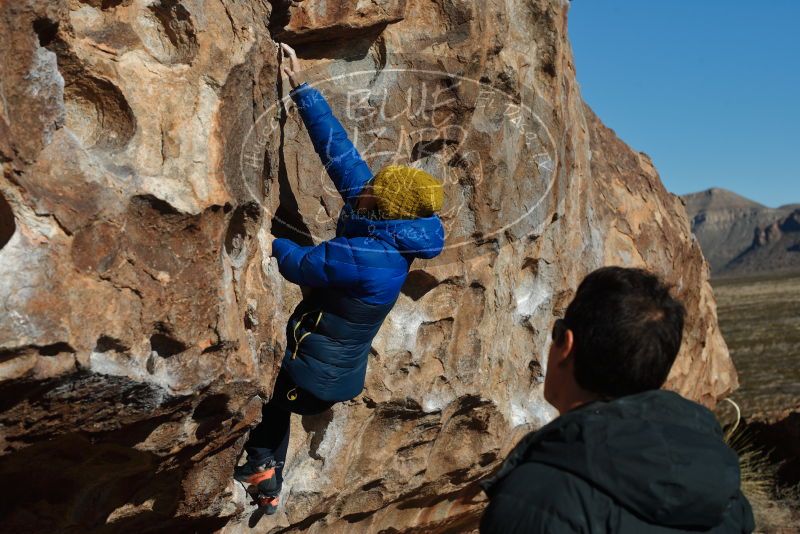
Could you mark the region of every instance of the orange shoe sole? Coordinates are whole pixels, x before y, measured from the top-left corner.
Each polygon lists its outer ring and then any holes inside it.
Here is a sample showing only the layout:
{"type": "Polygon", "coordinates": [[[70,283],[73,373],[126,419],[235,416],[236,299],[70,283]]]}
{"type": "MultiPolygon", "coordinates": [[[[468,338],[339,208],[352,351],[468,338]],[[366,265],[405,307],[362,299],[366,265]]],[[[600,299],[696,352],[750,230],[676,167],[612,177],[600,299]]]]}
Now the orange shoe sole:
{"type": "Polygon", "coordinates": [[[257,485],[263,481],[271,479],[275,474],[275,468],[271,468],[264,471],[256,473],[245,480],[246,483],[252,485],[257,485]]]}

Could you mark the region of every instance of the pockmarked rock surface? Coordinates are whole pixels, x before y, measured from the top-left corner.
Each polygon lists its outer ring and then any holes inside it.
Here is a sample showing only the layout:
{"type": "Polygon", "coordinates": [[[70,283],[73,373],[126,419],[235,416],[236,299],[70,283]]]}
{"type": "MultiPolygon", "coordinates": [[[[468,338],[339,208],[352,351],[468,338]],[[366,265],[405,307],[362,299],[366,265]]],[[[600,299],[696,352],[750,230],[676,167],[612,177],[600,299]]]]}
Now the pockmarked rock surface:
{"type": "Polygon", "coordinates": [[[257,524],[255,531],[362,532],[429,532],[473,529],[484,504],[474,482],[491,471],[521,436],[554,417],[541,395],[551,322],[563,312],[582,276],[607,263],[649,267],[667,278],[687,304],[689,315],[684,344],[668,386],[709,405],[736,387],[736,376],[719,331],[706,266],[680,201],[665,191],[648,156],[630,150],[582,103],[567,35],[567,2],[558,0],[378,0],[371,2],[187,0],[20,0],[0,6],[0,303],[0,522],[12,532],[246,531],[254,511],[241,486],[229,480],[249,428],[257,422],[286,346],[284,327],[302,289],[283,281],[270,254],[274,236],[289,236],[306,245],[332,236],[341,201],[328,182],[279,73],[275,39],[295,45],[309,81],[323,91],[374,172],[389,162],[419,165],[445,181],[447,245],[440,258],[415,264],[398,302],[375,341],[364,394],[319,416],[294,419],[282,510],[257,524]]]}

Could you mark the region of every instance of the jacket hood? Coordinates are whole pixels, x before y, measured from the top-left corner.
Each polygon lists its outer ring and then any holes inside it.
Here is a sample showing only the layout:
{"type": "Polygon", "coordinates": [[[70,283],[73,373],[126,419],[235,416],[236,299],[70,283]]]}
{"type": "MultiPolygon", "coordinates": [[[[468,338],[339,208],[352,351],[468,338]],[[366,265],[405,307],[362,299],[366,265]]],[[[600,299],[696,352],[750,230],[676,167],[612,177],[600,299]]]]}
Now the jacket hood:
{"type": "Polygon", "coordinates": [[[723,441],[721,428],[709,410],[672,392],[658,390],[629,396],[607,402],[594,402],[565,414],[523,440],[517,447],[495,477],[483,484],[488,493],[492,485],[520,463],[533,462],[547,464],[581,477],[608,495],[635,515],[650,523],[673,528],[689,526],[707,528],[719,525],[728,506],[738,497],[740,483],[738,457],[723,441]]]}
{"type": "Polygon", "coordinates": [[[423,218],[378,220],[359,215],[349,204],[345,204],[340,215],[337,226],[337,236],[358,237],[374,237],[389,243],[402,253],[415,257],[426,259],[432,258],[440,254],[444,245],[444,229],[440,218],[436,215],[423,218]]]}

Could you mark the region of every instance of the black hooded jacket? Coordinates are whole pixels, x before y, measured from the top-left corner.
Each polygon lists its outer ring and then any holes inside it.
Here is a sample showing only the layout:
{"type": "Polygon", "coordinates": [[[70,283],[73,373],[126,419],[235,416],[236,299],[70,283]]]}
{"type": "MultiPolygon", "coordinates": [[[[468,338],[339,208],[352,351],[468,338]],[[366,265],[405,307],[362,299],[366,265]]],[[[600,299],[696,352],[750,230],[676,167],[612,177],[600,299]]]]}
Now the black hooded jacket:
{"type": "Polygon", "coordinates": [[[625,397],[608,402],[593,402],[563,415],[541,429],[525,437],[515,448],[495,475],[480,484],[491,500],[481,520],[481,534],[542,533],[661,533],[690,532],[736,533],[754,531],[754,522],[750,505],[741,492],[737,455],[723,442],[721,430],[714,416],[709,410],[674,393],[658,390],[625,397]]]}

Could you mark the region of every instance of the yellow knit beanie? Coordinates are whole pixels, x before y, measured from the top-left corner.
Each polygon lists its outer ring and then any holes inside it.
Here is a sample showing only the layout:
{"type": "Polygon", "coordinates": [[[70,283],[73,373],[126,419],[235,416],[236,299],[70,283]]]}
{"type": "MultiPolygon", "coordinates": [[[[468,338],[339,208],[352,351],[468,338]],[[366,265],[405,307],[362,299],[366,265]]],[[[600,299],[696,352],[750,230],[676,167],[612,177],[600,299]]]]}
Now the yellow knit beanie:
{"type": "Polygon", "coordinates": [[[407,219],[430,216],[434,213],[440,211],[443,205],[444,193],[441,183],[432,176],[423,170],[411,167],[396,165],[387,165],[372,179],[373,193],[376,198],[378,208],[384,217],[394,219],[407,219]]]}

